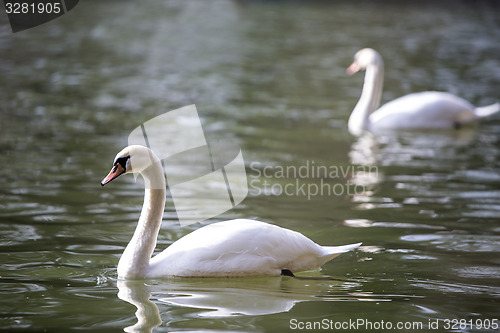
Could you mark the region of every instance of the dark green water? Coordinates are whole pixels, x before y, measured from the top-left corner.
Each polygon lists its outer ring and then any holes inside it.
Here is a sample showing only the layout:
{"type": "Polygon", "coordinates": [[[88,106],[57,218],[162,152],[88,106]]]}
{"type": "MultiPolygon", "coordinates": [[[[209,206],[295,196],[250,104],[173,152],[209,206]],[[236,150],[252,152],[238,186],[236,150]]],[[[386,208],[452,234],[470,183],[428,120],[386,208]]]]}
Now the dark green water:
{"type": "MultiPolygon", "coordinates": [[[[353,138],[346,130],[347,119],[359,96],[363,75],[348,77],[344,72],[358,48],[373,47],[385,57],[384,101],[418,90],[439,90],[452,92],[480,106],[500,100],[500,6],[494,1],[353,2],[247,1],[83,1],[67,15],[37,28],[12,35],[5,14],[0,14],[0,293],[0,329],[7,331],[119,331],[138,322],[137,331],[197,331],[282,332],[319,322],[333,331],[349,321],[365,320],[375,325],[400,323],[417,323],[412,331],[494,331],[478,327],[500,319],[500,117],[496,115],[473,128],[456,131],[402,133],[378,138],[353,138]],[[101,189],[99,182],[107,174],[116,153],[126,144],[129,132],[157,114],[195,103],[207,131],[240,145],[247,166],[250,194],[240,205],[211,221],[243,217],[256,218],[301,232],[320,244],[337,245],[362,241],[364,246],[325,265],[320,273],[345,281],[280,278],[117,281],[116,264],[133,231],[142,205],[142,190],[130,176],[101,189]],[[281,167],[313,169],[312,165],[347,171],[346,175],[286,177],[278,173],[281,167]],[[339,185],[336,193],[305,193],[296,189],[301,185],[313,190],[322,184],[339,185]],[[288,193],[278,193],[288,184],[294,185],[288,193]],[[269,177],[260,174],[267,167],[269,177]]],[[[180,227],[170,200],[157,244],[159,251],[199,226],[180,227]]],[[[361,325],[351,331],[373,331],[377,328],[361,325]]]]}

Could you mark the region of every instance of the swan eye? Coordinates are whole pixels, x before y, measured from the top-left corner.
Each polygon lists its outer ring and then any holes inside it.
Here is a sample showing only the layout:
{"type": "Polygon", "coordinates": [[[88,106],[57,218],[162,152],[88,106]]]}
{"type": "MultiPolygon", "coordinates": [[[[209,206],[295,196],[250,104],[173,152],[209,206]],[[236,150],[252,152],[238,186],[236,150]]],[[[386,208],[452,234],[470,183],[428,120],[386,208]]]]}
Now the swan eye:
{"type": "Polygon", "coordinates": [[[116,159],[114,164],[115,168],[119,165],[125,170],[126,170],[127,161],[130,159],[130,156],[125,156],[127,157],[121,157],[116,159]]]}

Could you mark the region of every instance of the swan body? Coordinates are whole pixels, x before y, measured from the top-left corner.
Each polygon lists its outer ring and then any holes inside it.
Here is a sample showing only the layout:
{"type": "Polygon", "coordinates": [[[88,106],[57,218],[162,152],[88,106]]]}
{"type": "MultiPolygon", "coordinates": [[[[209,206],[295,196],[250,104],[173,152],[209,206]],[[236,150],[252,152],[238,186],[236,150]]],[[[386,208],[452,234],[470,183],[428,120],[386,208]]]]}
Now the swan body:
{"type": "Polygon", "coordinates": [[[340,254],[356,248],[361,244],[331,247],[322,247],[300,233],[260,221],[245,219],[237,219],[212,224],[199,229],[181,238],[161,253],[151,259],[150,273],[154,276],[209,276],[220,277],[243,276],[276,276],[286,269],[293,272],[317,269],[322,265],[340,254]],[[164,265],[168,262],[169,266],[164,265]]]}
{"type": "Polygon", "coordinates": [[[145,196],[143,206],[136,230],[120,259],[117,269],[120,278],[198,277],[280,276],[285,269],[293,272],[317,269],[322,265],[340,254],[357,248],[361,243],[339,246],[320,246],[300,233],[263,222],[246,219],[238,219],[214,223],[198,229],[176,241],[166,249],[152,258],[164,210],[166,190],[162,167],[159,159],[150,149],[142,146],[135,145],[127,147],[117,154],[111,172],[100,182],[103,186],[122,174],[134,172],[141,173],[145,181],[145,196]]]}
{"type": "Polygon", "coordinates": [[[353,63],[347,70],[348,74],[353,74],[360,70],[366,70],[365,78],[361,96],[348,121],[348,128],[351,134],[359,136],[365,131],[376,132],[382,130],[409,129],[427,128],[431,129],[456,128],[469,124],[500,111],[500,104],[496,103],[485,107],[475,107],[467,101],[451,94],[443,92],[429,91],[410,94],[393,100],[378,108],[381,99],[383,84],[383,74],[384,66],[382,58],[379,53],[372,49],[367,48],[357,52],[353,63]]]}

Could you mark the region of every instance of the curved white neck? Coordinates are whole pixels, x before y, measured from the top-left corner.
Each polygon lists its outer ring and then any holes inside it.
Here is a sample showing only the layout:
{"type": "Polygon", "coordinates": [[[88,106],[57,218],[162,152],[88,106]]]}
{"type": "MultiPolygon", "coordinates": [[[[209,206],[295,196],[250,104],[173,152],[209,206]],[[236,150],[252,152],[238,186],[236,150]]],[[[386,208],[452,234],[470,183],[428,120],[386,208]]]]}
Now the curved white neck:
{"type": "Polygon", "coordinates": [[[348,128],[350,133],[359,136],[361,133],[369,128],[369,117],[371,113],[377,109],[380,103],[383,85],[384,67],[382,60],[380,59],[376,63],[367,67],[361,96],[353,111],[352,112],[348,121],[348,128]]]}
{"type": "Polygon", "coordinates": [[[152,165],[145,170],[141,172],[146,184],[144,201],[139,221],[133,236],[122,255],[117,268],[119,278],[144,278],[149,268],[151,256],[156,246],[157,237],[161,225],[165,204],[165,198],[166,194],[165,181],[160,161],[156,160],[152,165]]]}

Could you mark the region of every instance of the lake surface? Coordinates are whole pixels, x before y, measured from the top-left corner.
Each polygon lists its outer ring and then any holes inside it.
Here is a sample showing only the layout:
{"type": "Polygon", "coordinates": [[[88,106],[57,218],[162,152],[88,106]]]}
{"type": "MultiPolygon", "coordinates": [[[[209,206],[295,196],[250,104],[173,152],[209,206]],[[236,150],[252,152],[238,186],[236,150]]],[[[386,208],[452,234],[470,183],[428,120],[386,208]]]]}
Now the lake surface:
{"type": "MultiPolygon", "coordinates": [[[[364,75],[347,76],[345,70],[357,50],[372,46],[384,56],[386,70],[383,102],[422,89],[448,91],[481,106],[500,100],[500,5],[494,1],[388,1],[311,1],[152,1],[142,3],[131,1],[83,1],[65,16],[36,28],[12,34],[5,15],[0,14],[0,193],[0,331],[123,331],[169,331],[279,332],[308,327],[341,331],[398,331],[398,323],[413,331],[492,332],[500,317],[500,115],[495,115],[472,128],[450,131],[417,131],[373,137],[354,138],[346,130],[347,119],[360,94],[364,75]],[[103,188],[98,184],[110,169],[114,155],[126,145],[130,131],[164,112],[195,103],[205,131],[241,147],[249,182],[249,194],[241,204],[206,223],[235,218],[254,218],[299,231],[323,246],[363,242],[361,249],[340,256],[317,272],[306,272],[301,275],[334,279],[299,280],[287,277],[234,279],[187,279],[118,281],[115,266],[133,232],[142,206],[143,189],[129,175],[103,188]],[[311,174],[319,166],[328,167],[329,174],[311,174]],[[301,175],[283,174],[284,169],[304,171],[301,175]]],[[[198,228],[199,224],[180,227],[172,201],[168,200],[156,251],[166,248],[178,238],[198,228]]]]}

